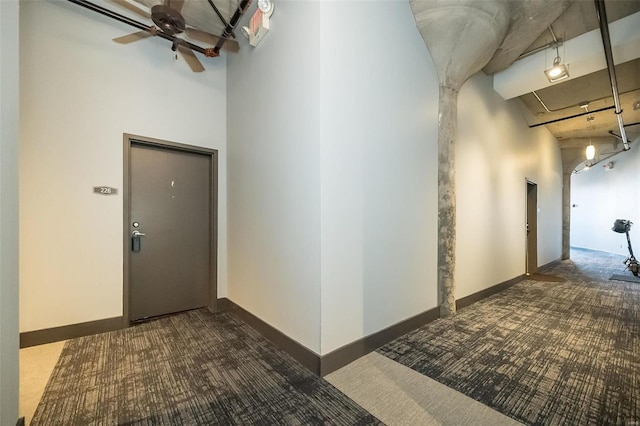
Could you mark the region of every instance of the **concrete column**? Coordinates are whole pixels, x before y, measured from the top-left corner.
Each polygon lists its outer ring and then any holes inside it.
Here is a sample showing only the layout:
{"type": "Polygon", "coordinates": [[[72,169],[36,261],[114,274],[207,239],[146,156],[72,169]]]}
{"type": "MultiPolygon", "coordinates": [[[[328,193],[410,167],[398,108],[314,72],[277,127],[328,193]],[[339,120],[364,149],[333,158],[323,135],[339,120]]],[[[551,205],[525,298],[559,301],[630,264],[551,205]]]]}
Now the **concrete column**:
{"type": "MultiPolygon", "coordinates": [[[[562,250],[561,259],[565,260],[570,258],[570,232],[571,210],[571,177],[575,168],[584,160],[584,148],[592,141],[586,139],[582,140],[581,139],[563,141],[564,146],[561,151],[563,170],[562,208],[562,250]]],[[[603,141],[601,139],[598,144],[610,143],[608,138],[603,141]]]]}
{"type": "Polygon", "coordinates": [[[510,20],[508,5],[505,0],[411,0],[410,4],[419,30],[425,42],[438,73],[440,88],[439,92],[438,181],[439,200],[438,205],[438,283],[441,316],[450,316],[456,313],[455,284],[456,210],[455,173],[455,145],[457,126],[457,97],[462,84],[472,75],[479,71],[488,63],[505,36],[510,20]]]}
{"type": "Polygon", "coordinates": [[[455,270],[456,226],[455,160],[455,143],[457,131],[457,106],[458,90],[440,85],[439,91],[438,153],[438,275],[440,314],[444,317],[450,316],[456,313],[454,274],[455,270]]]}

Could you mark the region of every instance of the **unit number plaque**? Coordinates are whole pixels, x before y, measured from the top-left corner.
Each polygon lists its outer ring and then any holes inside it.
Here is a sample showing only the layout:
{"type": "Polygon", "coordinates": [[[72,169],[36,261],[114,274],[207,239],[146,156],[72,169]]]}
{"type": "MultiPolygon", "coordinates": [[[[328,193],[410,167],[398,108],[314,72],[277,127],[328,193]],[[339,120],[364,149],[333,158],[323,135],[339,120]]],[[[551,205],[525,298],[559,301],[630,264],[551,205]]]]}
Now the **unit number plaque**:
{"type": "Polygon", "coordinates": [[[104,186],[100,186],[96,187],[93,187],[93,193],[103,195],[116,195],[118,190],[115,188],[104,186]]]}

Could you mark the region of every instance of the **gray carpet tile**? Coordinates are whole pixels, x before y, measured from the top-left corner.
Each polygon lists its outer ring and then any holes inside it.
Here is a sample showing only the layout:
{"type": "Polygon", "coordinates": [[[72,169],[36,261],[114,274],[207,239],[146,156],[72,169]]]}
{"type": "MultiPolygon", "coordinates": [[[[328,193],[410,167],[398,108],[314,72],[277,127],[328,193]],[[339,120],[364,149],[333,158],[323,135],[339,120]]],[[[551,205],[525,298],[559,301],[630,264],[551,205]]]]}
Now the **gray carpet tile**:
{"type": "Polygon", "coordinates": [[[612,273],[622,273],[624,257],[585,250],[572,250],[572,260],[562,262],[543,272],[567,279],[563,282],[526,280],[500,293],[463,309],[454,318],[437,320],[382,347],[379,353],[436,380],[521,422],[533,425],[640,425],[640,288],[637,284],[607,280],[612,273]]]}
{"type": "Polygon", "coordinates": [[[70,340],[65,346],[34,415],[32,425],[174,425],[255,424],[274,425],[321,424],[350,425],[381,424],[378,420],[327,382],[311,373],[291,358],[274,347],[250,327],[231,314],[215,313],[202,309],[163,318],[123,330],[70,340]]]}
{"type": "Polygon", "coordinates": [[[385,357],[375,351],[324,377],[331,383],[382,421],[392,426],[458,426],[462,425],[485,426],[522,426],[520,423],[430,378],[385,357]]]}

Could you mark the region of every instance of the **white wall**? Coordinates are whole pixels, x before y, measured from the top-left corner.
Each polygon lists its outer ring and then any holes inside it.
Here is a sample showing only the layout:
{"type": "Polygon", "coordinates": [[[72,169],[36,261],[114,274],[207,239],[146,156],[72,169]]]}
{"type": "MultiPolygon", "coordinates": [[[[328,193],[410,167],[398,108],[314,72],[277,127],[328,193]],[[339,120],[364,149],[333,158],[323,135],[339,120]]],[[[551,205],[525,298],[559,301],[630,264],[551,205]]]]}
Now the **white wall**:
{"type": "MultiPolygon", "coordinates": [[[[256,49],[249,47],[243,38],[241,52],[228,58],[228,118],[229,298],[238,304],[316,353],[320,348],[320,107],[319,2],[278,1],[270,31],[256,49]]],[[[242,26],[255,11],[255,4],[244,17],[242,26]]]]}
{"type": "MultiPolygon", "coordinates": [[[[270,32],[256,49],[244,45],[240,53],[229,57],[226,75],[224,59],[206,60],[207,72],[194,76],[182,62],[175,63],[165,42],[153,39],[122,47],[109,39],[129,32],[122,25],[63,1],[27,2],[21,15],[22,116],[21,177],[21,330],[26,331],[122,315],[122,199],[92,196],[92,185],[122,186],[122,132],[127,132],[220,149],[220,295],[228,298],[321,355],[437,305],[436,260],[437,194],[437,77],[407,2],[331,2],[298,2],[278,1],[270,32]],[[225,247],[229,257],[228,287],[225,292],[225,247]],[[229,220],[228,245],[225,239],[227,199],[229,220]]],[[[529,130],[515,102],[505,102],[491,89],[491,79],[479,73],[464,86],[460,95],[460,136],[458,144],[458,299],[524,273],[525,177],[539,184],[539,263],[543,264],[561,257],[561,158],[554,139],[545,129],[529,130]]],[[[249,20],[255,4],[242,22],[249,20]]]]}
{"type": "Polygon", "coordinates": [[[322,2],[321,44],[322,142],[321,156],[322,216],[321,221],[322,257],[322,355],[422,312],[437,306],[436,264],[437,238],[437,128],[438,88],[436,71],[416,25],[408,2],[374,2],[328,2],[322,2]]]}
{"type": "Polygon", "coordinates": [[[3,0],[0,4],[0,425],[12,425],[16,423],[19,411],[18,394],[19,379],[18,342],[18,219],[18,122],[19,118],[18,103],[18,86],[19,76],[18,71],[19,5],[17,1],[3,0]]]}
{"type": "MultiPolygon", "coordinates": [[[[435,70],[407,3],[394,1],[358,2],[279,2],[272,19],[272,30],[257,49],[245,49],[229,59],[229,217],[230,299],[321,355],[437,306],[437,118],[438,90],[435,70]]],[[[464,86],[460,99],[460,137],[458,153],[458,298],[463,297],[524,273],[525,237],[525,177],[539,184],[539,263],[545,264],[561,257],[561,160],[556,141],[546,129],[529,130],[516,101],[506,102],[492,90],[492,80],[481,73],[464,86]]]]}
{"type": "Polygon", "coordinates": [[[435,71],[414,22],[408,2],[370,2],[365,9],[359,2],[299,2],[279,1],[272,20],[272,30],[257,49],[247,48],[229,59],[228,81],[229,141],[229,298],[317,353],[324,354],[353,341],[436,306],[435,269],[436,195],[437,87],[435,71]]]}
{"type": "Polygon", "coordinates": [[[458,299],[523,274],[525,270],[526,236],[525,230],[526,178],[538,184],[538,264],[543,265],[561,258],[561,211],[562,173],[560,151],[554,138],[545,128],[529,129],[518,104],[519,100],[505,101],[493,91],[491,78],[479,72],[465,83],[460,91],[458,103],[459,117],[458,139],[456,149],[457,221],[456,295],[458,299]]]}
{"type": "Polygon", "coordinates": [[[572,246],[628,255],[626,238],[624,234],[615,233],[611,229],[616,219],[628,219],[634,222],[630,234],[635,256],[640,258],[640,136],[630,146],[630,151],[620,154],[593,167],[589,170],[572,175],[571,190],[571,204],[576,206],[571,209],[571,242],[572,246]],[[614,168],[606,171],[603,166],[610,161],[614,161],[614,168]]]}
{"type": "Polygon", "coordinates": [[[226,296],[226,63],[224,57],[213,59],[201,58],[207,70],[199,74],[192,73],[182,59],[175,61],[168,42],[154,38],[127,45],[116,44],[110,39],[133,32],[132,28],[65,1],[22,1],[20,16],[21,115],[20,178],[20,309],[20,328],[23,332],[113,317],[122,316],[122,238],[123,132],[211,148],[219,149],[219,295],[226,296]],[[118,196],[104,197],[92,194],[92,186],[118,187],[118,196]]]}

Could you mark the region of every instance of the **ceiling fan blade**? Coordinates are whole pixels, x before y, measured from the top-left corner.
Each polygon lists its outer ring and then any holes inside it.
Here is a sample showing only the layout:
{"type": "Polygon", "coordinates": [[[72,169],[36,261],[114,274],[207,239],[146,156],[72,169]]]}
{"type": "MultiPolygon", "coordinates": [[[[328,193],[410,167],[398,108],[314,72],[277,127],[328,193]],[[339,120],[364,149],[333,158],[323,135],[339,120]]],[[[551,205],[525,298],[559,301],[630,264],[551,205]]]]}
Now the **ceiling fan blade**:
{"type": "Polygon", "coordinates": [[[192,39],[213,45],[217,44],[219,40],[224,40],[224,43],[221,48],[224,50],[232,52],[238,52],[240,49],[239,43],[236,41],[231,39],[218,36],[193,28],[186,28],[185,33],[192,39]]]}
{"type": "Polygon", "coordinates": [[[175,10],[180,14],[184,5],[184,0],[166,0],[166,5],[175,10]]]}
{"type": "Polygon", "coordinates": [[[122,44],[128,44],[134,42],[153,36],[152,32],[146,31],[140,31],[138,32],[119,37],[113,39],[113,41],[122,44]]]}
{"type": "Polygon", "coordinates": [[[121,7],[126,9],[142,17],[147,19],[151,19],[151,17],[150,13],[143,10],[125,0],[108,0],[120,6],[121,7]]]}
{"type": "Polygon", "coordinates": [[[198,59],[190,48],[181,44],[177,45],[177,49],[182,55],[185,60],[193,72],[201,72],[205,70],[204,66],[202,64],[199,59],[198,59]]]}

